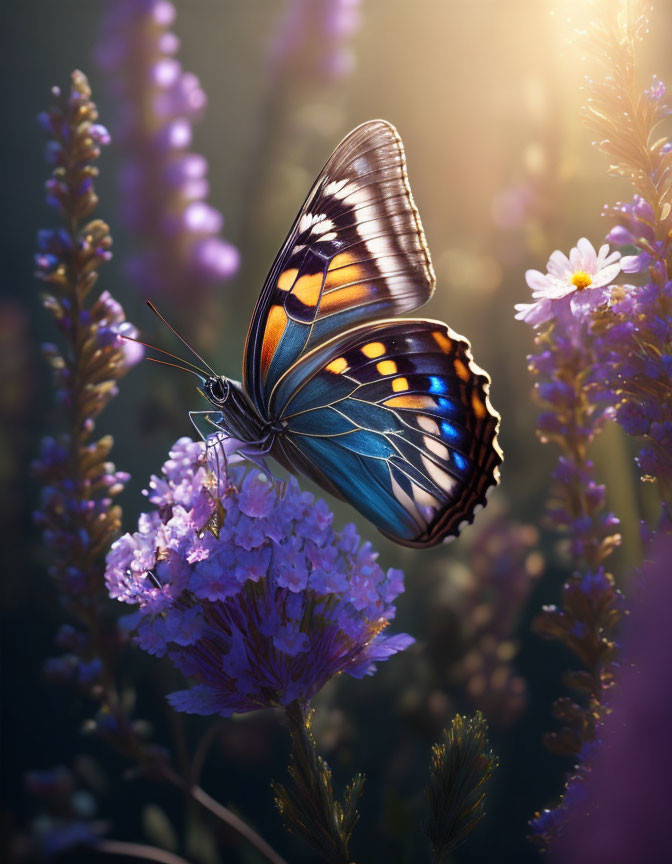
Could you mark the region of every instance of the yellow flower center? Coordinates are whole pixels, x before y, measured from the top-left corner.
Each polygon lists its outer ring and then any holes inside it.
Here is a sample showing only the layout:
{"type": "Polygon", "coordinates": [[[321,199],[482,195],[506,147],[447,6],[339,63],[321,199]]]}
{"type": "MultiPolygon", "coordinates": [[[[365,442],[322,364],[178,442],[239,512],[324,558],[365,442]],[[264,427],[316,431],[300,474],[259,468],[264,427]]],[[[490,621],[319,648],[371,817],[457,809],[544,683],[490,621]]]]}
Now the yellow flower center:
{"type": "Polygon", "coordinates": [[[571,280],[572,284],[580,291],[583,290],[592,284],[592,278],[586,271],[577,271],[572,275],[571,280]]]}

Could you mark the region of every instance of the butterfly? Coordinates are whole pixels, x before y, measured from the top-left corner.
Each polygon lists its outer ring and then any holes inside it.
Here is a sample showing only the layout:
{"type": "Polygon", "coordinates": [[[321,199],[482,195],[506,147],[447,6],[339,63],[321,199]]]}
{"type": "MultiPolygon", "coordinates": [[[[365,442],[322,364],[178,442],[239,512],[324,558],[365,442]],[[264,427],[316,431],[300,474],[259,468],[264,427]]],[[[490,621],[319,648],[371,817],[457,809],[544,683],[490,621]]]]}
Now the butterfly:
{"type": "Polygon", "coordinates": [[[215,374],[202,379],[202,391],[214,408],[214,425],[259,453],[269,453],[290,471],[305,474],[333,496],[345,500],[395,542],[412,547],[430,547],[456,535],[486,501],[486,491],[498,482],[502,453],[496,441],[500,418],[489,402],[489,376],[472,361],[469,342],[440,321],[392,317],[418,308],[433,295],[435,278],[421,222],[409,187],[403,145],[395,127],[381,119],[359,125],[340,143],[319,174],[271,268],[255,307],[245,343],[242,384],[215,374]]]}

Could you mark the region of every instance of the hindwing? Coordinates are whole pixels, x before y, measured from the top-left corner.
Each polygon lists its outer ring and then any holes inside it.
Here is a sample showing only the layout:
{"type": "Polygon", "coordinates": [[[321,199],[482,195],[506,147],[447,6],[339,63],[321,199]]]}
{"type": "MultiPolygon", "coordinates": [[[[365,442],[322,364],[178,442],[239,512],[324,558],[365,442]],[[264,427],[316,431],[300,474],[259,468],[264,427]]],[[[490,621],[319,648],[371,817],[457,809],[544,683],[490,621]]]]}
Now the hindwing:
{"type": "Polygon", "coordinates": [[[432,546],[458,533],[463,522],[472,523],[476,509],[484,504],[487,490],[498,481],[498,467],[503,457],[497,441],[499,417],[489,402],[489,377],[472,362],[469,343],[440,322],[416,319],[380,321],[350,330],[305,354],[279,378],[270,396],[269,411],[284,426],[275,451],[282,462],[297,467],[333,493],[346,500],[392,539],[409,546],[432,546]]]}

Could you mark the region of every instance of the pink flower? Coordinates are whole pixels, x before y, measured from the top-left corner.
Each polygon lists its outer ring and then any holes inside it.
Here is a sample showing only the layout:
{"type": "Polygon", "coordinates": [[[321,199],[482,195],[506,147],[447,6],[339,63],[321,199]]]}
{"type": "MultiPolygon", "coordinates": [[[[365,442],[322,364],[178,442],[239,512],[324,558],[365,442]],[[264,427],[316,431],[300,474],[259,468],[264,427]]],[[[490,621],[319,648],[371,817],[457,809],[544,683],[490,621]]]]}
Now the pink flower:
{"type": "Polygon", "coordinates": [[[533,302],[528,304],[516,304],[516,318],[537,327],[555,317],[568,311],[579,319],[609,299],[608,287],[622,270],[621,254],[617,250],[609,254],[609,246],[605,243],[597,253],[588,239],[581,238],[568,257],[559,250],[554,251],[547,262],[547,274],[532,269],[526,272],[526,281],[532,292],[533,302]]]}

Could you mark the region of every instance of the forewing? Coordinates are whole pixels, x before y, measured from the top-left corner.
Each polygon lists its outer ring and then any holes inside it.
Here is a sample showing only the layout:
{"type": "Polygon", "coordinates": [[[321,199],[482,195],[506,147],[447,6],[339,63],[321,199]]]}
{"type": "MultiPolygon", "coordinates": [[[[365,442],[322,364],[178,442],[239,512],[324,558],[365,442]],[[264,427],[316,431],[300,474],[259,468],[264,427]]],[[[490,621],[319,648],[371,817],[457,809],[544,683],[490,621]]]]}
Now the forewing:
{"type": "Polygon", "coordinates": [[[421,320],[387,320],[351,330],[306,354],[278,382],[270,400],[270,411],[284,427],[276,448],[281,461],[306,473],[330,491],[349,502],[382,531],[396,541],[411,546],[431,546],[458,534],[463,522],[472,523],[476,509],[485,504],[487,489],[498,481],[498,467],[503,457],[497,441],[499,417],[489,402],[489,377],[472,362],[469,343],[440,322],[421,320]]]}
{"type": "Polygon", "coordinates": [[[248,333],[244,359],[244,385],[262,416],[269,416],[268,403],[274,385],[293,362],[319,344],[358,324],[418,308],[431,296],[434,288],[434,275],[419,216],[408,184],[402,143],[394,127],[380,119],[363,124],[348,135],[335,150],[318,177],[269,273],[256,306],[248,333]]]}

